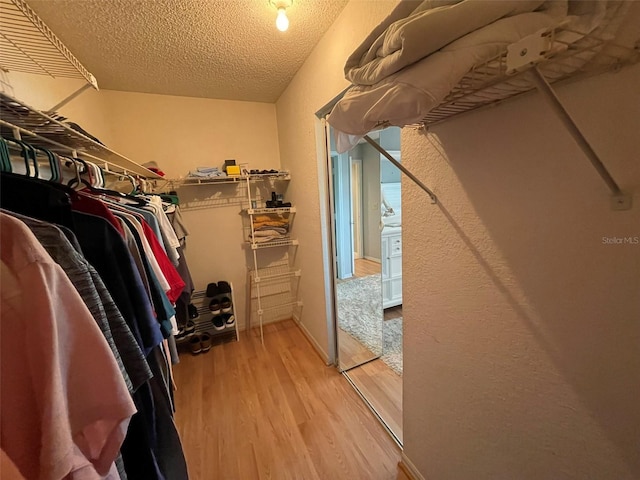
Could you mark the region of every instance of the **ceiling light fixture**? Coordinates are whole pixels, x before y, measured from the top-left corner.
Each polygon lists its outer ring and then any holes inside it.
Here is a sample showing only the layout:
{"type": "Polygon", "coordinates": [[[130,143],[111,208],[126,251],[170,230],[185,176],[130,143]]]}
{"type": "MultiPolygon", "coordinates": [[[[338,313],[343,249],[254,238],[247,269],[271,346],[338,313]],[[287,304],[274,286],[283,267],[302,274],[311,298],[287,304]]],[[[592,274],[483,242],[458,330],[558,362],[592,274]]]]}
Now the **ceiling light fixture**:
{"type": "Polygon", "coordinates": [[[277,10],[276,25],[277,29],[282,32],[286,31],[289,26],[289,20],[286,13],[286,9],[292,5],[293,0],[270,0],[270,4],[274,5],[277,10]]]}

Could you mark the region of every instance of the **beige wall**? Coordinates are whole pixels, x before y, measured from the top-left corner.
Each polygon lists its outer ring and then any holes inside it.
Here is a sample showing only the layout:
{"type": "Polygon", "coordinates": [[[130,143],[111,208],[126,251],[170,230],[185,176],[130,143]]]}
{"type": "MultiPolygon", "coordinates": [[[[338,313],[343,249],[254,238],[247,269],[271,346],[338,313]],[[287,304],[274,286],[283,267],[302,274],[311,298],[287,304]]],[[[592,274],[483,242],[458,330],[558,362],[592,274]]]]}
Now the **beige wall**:
{"type": "Polygon", "coordinates": [[[321,183],[325,180],[322,165],[323,159],[318,157],[318,151],[322,146],[322,131],[315,119],[315,113],[349,85],[343,77],[343,65],[347,57],[369,32],[384,18],[397,2],[393,0],[378,1],[364,0],[352,0],[345,8],[336,21],[315,48],[277,103],[278,133],[282,165],[292,172],[293,179],[289,191],[298,210],[296,221],[298,226],[305,225],[296,231],[300,241],[298,259],[302,272],[300,292],[305,304],[300,324],[313,338],[318,348],[328,357],[330,351],[327,326],[327,303],[325,298],[323,281],[326,265],[323,261],[323,255],[328,255],[322,242],[321,183]]]}
{"type": "Polygon", "coordinates": [[[402,140],[402,162],[437,193],[441,205],[430,206],[424,193],[403,178],[404,408],[404,452],[426,478],[433,480],[460,479],[640,479],[640,244],[604,245],[602,237],[640,237],[640,89],[640,65],[613,73],[559,88],[560,96],[622,188],[635,194],[633,211],[611,211],[606,186],[538,94],[434,127],[428,136],[405,128],[402,140]]]}
{"type": "Polygon", "coordinates": [[[104,91],[103,95],[114,135],[114,149],[143,162],[155,160],[170,179],[185,176],[189,170],[201,166],[222,166],[225,159],[235,159],[240,163],[248,163],[251,168],[276,168],[280,167],[275,104],[233,101],[113,91],[104,91]]]}

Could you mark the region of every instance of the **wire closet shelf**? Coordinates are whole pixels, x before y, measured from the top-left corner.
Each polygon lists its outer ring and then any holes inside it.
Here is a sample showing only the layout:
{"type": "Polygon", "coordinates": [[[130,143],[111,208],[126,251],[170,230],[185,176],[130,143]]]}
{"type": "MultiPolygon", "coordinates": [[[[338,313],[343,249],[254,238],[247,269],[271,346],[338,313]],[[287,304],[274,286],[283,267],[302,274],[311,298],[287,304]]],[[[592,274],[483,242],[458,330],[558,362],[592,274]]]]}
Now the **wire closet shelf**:
{"type": "Polygon", "coordinates": [[[0,93],[0,133],[4,136],[15,136],[17,132],[25,137],[25,141],[59,153],[67,153],[75,151],[108,170],[113,169],[120,173],[140,175],[150,180],[164,180],[164,178],[139,164],[118,153],[58,120],[23,103],[4,93],[0,93]]]}
{"type": "Polygon", "coordinates": [[[54,78],[61,77],[83,79],[94,88],[98,90],[98,84],[96,79],[78,60],[49,28],[44,23],[24,0],[0,0],[0,14],[2,27],[0,31],[0,67],[5,70],[36,74],[43,74],[54,78]]]}
{"type": "Polygon", "coordinates": [[[536,67],[550,84],[572,80],[576,80],[608,71],[613,71],[640,61],[640,39],[631,47],[615,43],[592,34],[584,36],[578,32],[559,27],[534,34],[525,38],[491,59],[473,67],[458,83],[439,105],[427,113],[419,124],[413,126],[426,126],[438,124],[463,113],[492,105],[536,89],[536,83],[526,71],[536,67]],[[570,41],[565,38],[575,38],[579,36],[580,40],[570,41]],[[513,68],[515,58],[519,68],[513,68]],[[522,61],[518,62],[517,57],[523,57],[522,61]]]}

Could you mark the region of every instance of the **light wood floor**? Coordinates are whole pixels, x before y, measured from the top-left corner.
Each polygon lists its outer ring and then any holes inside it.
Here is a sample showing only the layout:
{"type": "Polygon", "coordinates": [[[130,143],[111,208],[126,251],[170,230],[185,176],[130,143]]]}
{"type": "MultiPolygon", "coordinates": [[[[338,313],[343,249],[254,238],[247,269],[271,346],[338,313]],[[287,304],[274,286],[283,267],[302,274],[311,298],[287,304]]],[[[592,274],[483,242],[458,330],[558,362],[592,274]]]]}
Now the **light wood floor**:
{"type": "Polygon", "coordinates": [[[382,263],[363,258],[355,259],[355,267],[354,278],[358,278],[381,273],[381,264],[382,263]]]}
{"type": "Polygon", "coordinates": [[[265,345],[263,349],[255,332],[242,333],[240,341],[215,346],[210,352],[196,356],[182,355],[180,364],[175,367],[176,393],[176,423],[181,436],[192,480],[251,480],[255,479],[294,480],[358,479],[369,480],[388,480],[405,478],[398,471],[399,449],[347,381],[335,368],[326,366],[294,323],[288,321],[265,326],[265,345]]]}
{"type": "Polygon", "coordinates": [[[342,370],[347,370],[355,366],[371,360],[378,356],[370,350],[351,335],[340,328],[338,328],[338,336],[339,356],[340,366],[342,370]]]}
{"type": "Polygon", "coordinates": [[[377,356],[354,338],[342,329],[338,329],[339,351],[340,366],[342,370],[348,370],[347,374],[399,440],[403,442],[402,415],[402,377],[396,373],[380,359],[372,360],[377,356]]]}
{"type": "Polygon", "coordinates": [[[384,310],[383,317],[385,321],[386,321],[402,317],[402,305],[397,305],[399,306],[392,307],[385,309],[384,310]]]}
{"type": "Polygon", "coordinates": [[[396,373],[386,364],[382,360],[378,359],[347,371],[347,375],[373,407],[390,429],[402,443],[403,439],[402,406],[402,377],[396,373]]]}

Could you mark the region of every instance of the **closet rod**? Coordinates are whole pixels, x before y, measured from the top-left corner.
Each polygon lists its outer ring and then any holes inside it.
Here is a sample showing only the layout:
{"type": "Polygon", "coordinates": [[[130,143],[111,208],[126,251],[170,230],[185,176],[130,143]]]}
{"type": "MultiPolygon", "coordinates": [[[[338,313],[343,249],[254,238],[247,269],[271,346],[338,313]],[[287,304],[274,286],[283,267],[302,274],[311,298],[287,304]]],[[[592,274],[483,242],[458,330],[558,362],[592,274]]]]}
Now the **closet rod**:
{"type": "Polygon", "coordinates": [[[366,134],[363,138],[380,153],[384,156],[406,175],[423,190],[428,194],[431,199],[431,204],[437,204],[437,196],[422,182],[410,171],[399,162],[375,141],[366,134]]]}
{"type": "Polygon", "coordinates": [[[630,202],[630,196],[623,194],[618,185],[589,143],[561,102],[553,89],[536,65],[530,69],[531,74],[531,78],[539,91],[564,125],[574,140],[585,154],[593,166],[605,182],[611,191],[614,197],[613,202],[613,207],[617,209],[627,209],[631,207],[630,202]]]}

